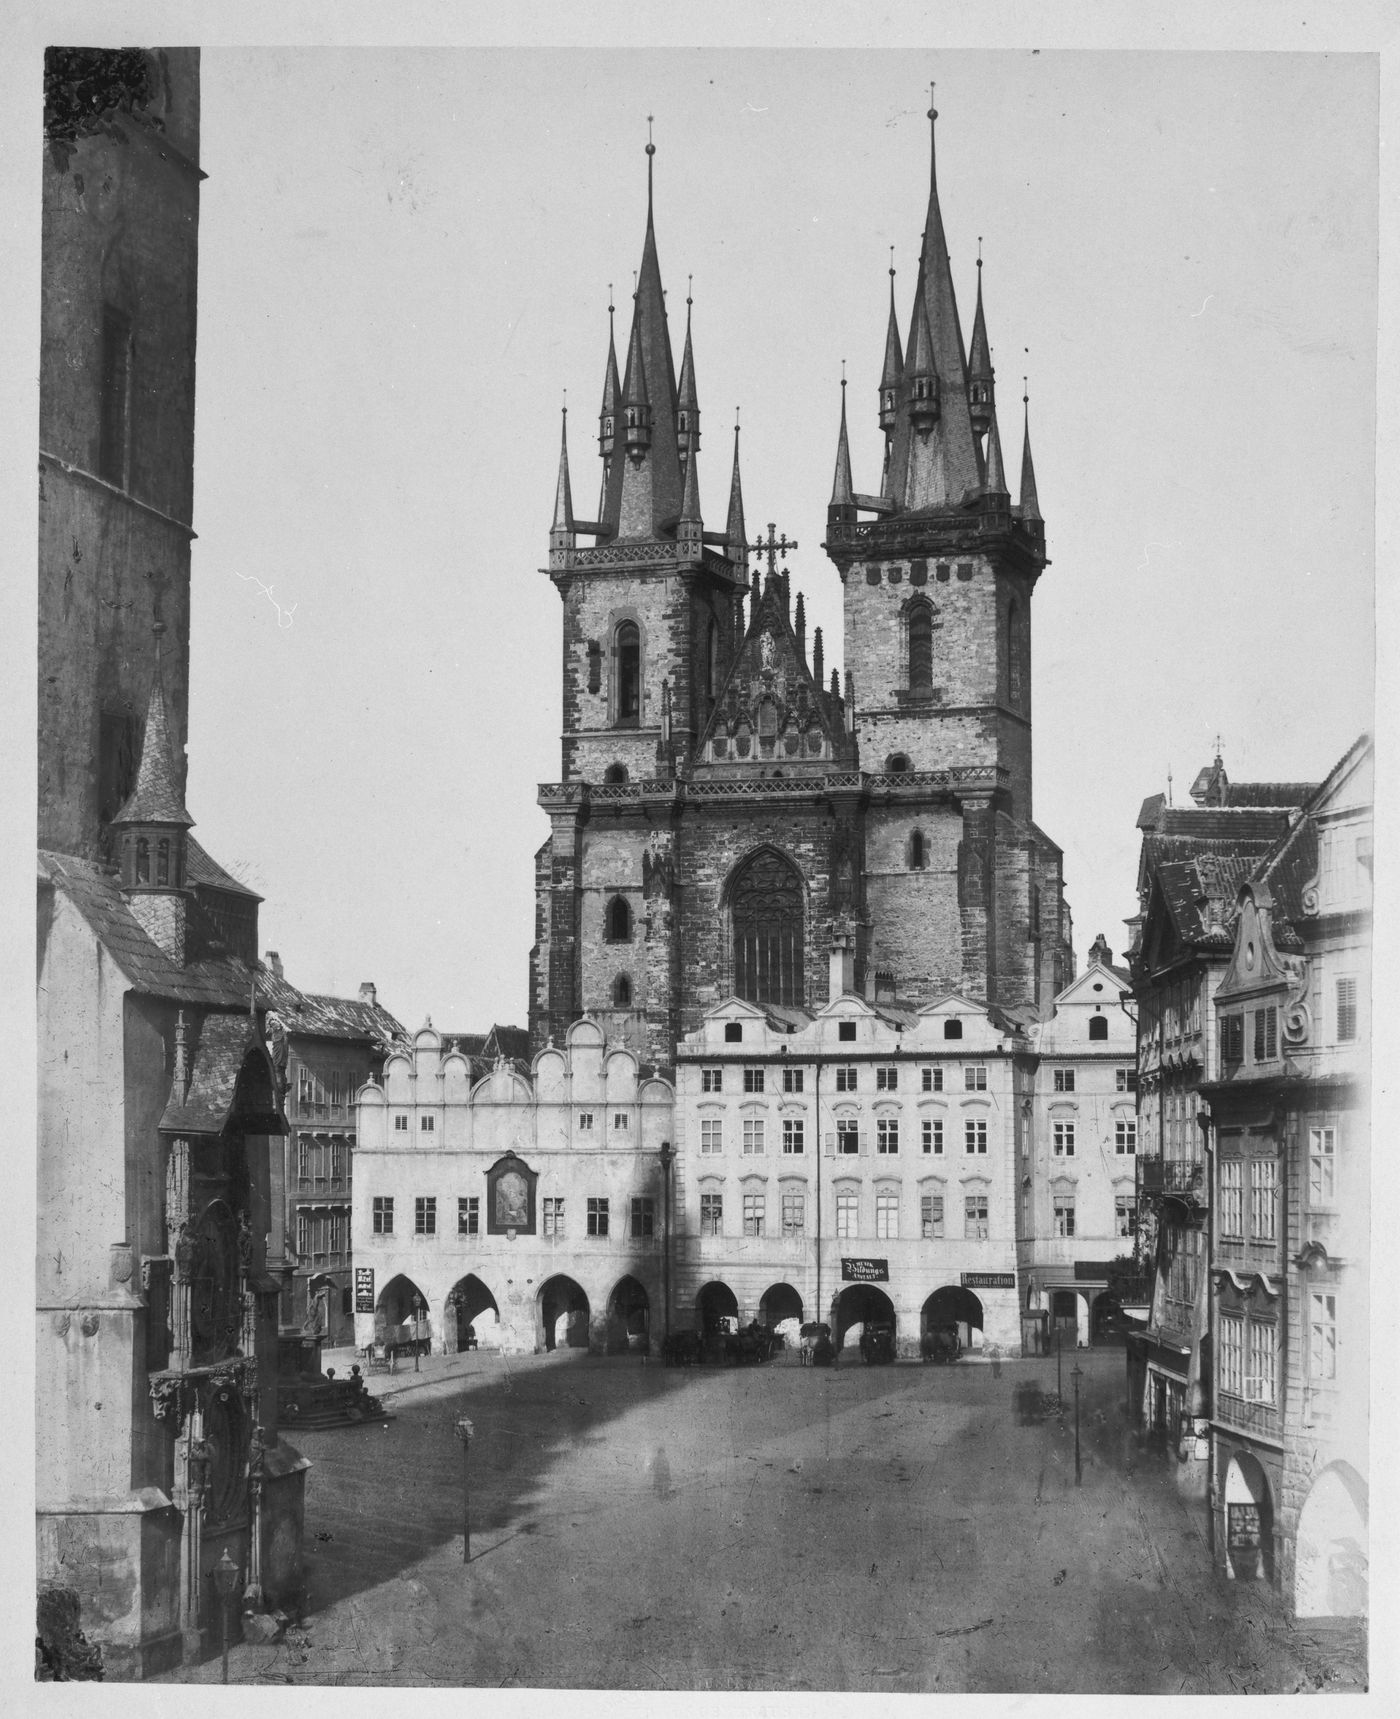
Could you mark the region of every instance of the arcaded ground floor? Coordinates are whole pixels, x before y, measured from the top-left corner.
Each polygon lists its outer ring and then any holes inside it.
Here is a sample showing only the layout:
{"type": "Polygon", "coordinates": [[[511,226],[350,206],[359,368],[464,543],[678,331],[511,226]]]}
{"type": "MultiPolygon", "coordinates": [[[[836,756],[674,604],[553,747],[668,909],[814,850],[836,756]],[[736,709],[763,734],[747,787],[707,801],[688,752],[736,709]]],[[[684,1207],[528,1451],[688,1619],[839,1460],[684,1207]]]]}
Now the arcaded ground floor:
{"type": "MultiPolygon", "coordinates": [[[[1122,1348],[1080,1353],[1082,1484],[1076,1486],[1071,1356],[1064,1357],[1064,1414],[1056,1412],[1055,1358],[866,1367],[849,1354],[833,1372],[789,1365],[683,1370],[566,1350],[518,1359],[480,1352],[423,1359],[420,1370],[373,1378],[397,1416],[390,1424],[305,1434],[310,1612],[281,1644],[234,1648],[230,1678],[246,1683],[783,1690],[1214,1693],[1360,1688],[1365,1677],[1365,1634],[1358,1626],[1292,1627],[1271,1590],[1214,1573],[1203,1507],[1182,1504],[1172,1474],[1127,1431],[1122,1348]],[[471,1417],[471,1564],[462,1563],[463,1462],[453,1423],[471,1417]]],[[[192,1673],[200,1682],[218,1679],[217,1659],[192,1673]]]]}

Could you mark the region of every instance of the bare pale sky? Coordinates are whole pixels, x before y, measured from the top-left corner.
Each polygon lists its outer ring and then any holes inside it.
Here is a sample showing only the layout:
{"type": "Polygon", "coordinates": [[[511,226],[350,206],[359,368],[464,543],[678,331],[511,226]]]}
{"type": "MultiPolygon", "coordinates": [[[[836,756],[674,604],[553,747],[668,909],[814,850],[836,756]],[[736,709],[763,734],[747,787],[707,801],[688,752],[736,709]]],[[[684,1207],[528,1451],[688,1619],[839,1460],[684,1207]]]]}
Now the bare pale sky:
{"type": "Polygon", "coordinates": [[[966,337],[972,324],[978,239],[1012,486],[1019,471],[1022,375],[1030,375],[1033,444],[1051,562],[1035,596],[1036,819],[1062,847],[1080,957],[1099,929],[1120,949],[1134,896],[1137,807],[1172,774],[1180,797],[1219,736],[1233,777],[1319,779],[1371,717],[1376,284],[1376,62],[1361,55],[1012,53],[207,49],[203,61],[203,165],[190,804],[204,842],[266,895],[262,936],[305,988],[345,990],[370,977],[401,1018],[465,1028],[525,1017],[534,851],[548,833],[534,785],[558,777],[560,602],[543,574],[565,389],[576,505],[591,511],[610,281],[625,319],[644,224],[646,115],[656,115],[656,228],[678,357],[689,275],[704,435],[700,469],[706,524],[723,525],[734,406],[742,406],[746,513],[799,539],[793,576],[839,662],[840,582],[821,550],[845,358],[857,488],[878,485],[876,397],[892,244],[904,327],[927,190],[927,79],[938,79],[940,188],[966,337]]]}

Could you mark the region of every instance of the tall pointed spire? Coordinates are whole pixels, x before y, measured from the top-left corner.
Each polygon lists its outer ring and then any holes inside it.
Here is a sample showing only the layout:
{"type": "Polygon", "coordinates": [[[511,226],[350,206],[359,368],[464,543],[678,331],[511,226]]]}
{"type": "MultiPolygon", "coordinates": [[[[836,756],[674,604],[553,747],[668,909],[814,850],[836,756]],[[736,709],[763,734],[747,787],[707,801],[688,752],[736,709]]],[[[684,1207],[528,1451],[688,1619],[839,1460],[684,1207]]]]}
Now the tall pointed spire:
{"type": "Polygon", "coordinates": [[[1039,506],[1029,433],[1028,383],[1023,397],[1025,416],[1019,511],[1023,520],[1041,521],[1042,517],[1039,506]]]}
{"type": "Polygon", "coordinates": [[[881,428],[888,432],[892,430],[895,423],[898,395],[903,376],[903,356],[895,300],[895,269],[893,263],[893,246],[891,249],[889,317],[884,362],[880,385],[880,405],[879,420],[881,428]]]}
{"type": "MultiPolygon", "coordinates": [[[[567,442],[567,405],[563,406],[561,420],[561,447],[552,532],[552,536],[562,534],[571,537],[575,530],[572,504],[567,442]]],[[[552,543],[551,547],[565,547],[552,543]]]]}
{"type": "Polygon", "coordinates": [[[698,525],[701,520],[700,506],[698,492],[698,460],[693,451],[686,463],[685,482],[680,518],[682,522],[693,522],[698,525]]]}
{"type": "Polygon", "coordinates": [[[831,507],[854,508],[854,497],[848,441],[846,406],[846,380],[843,374],[841,382],[841,411],[837,453],[833,487],[830,503],[831,507]]]}
{"type": "Polygon", "coordinates": [[[733,462],[729,505],[726,530],[727,545],[730,559],[744,567],[747,563],[748,550],[741,485],[739,444],[740,430],[738,408],[736,410],[733,462]]]}
{"type": "Polygon", "coordinates": [[[600,450],[605,460],[612,454],[615,437],[615,422],[622,398],[615,344],[614,316],[615,310],[610,284],[608,309],[609,323],[609,338],[604,387],[600,412],[600,450]]]}
{"type": "Polygon", "coordinates": [[[982,289],[982,259],[980,254],[981,240],[979,236],[979,253],[977,261],[977,300],[973,333],[968,365],[969,404],[973,432],[979,437],[987,432],[992,422],[994,410],[994,376],[986,327],[982,289]]]}
{"type": "Polygon", "coordinates": [[[157,636],[157,658],[149,700],[141,754],[133,791],[111,821],[117,826],[145,823],[191,827],[195,823],[185,807],[176,772],[159,656],[159,638],[165,632],[164,623],[154,625],[157,636]]]}
{"type": "Polygon", "coordinates": [[[693,301],[690,295],[688,281],[686,333],[678,392],[677,413],[677,440],[681,459],[684,464],[690,453],[699,449],[700,442],[700,413],[695,381],[691,328],[691,309],[693,301]]]}
{"type": "Polygon", "coordinates": [[[989,496],[1004,496],[1009,503],[1009,490],[1006,482],[1003,458],[996,415],[992,408],[989,424],[983,492],[989,496]]]}

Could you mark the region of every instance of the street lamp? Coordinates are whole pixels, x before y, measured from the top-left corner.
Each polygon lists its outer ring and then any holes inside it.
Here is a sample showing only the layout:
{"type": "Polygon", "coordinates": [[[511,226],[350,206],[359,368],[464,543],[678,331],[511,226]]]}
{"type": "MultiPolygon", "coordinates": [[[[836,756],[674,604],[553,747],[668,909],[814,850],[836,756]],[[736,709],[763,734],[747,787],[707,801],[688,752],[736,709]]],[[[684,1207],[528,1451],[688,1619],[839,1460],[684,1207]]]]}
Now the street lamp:
{"type": "Polygon", "coordinates": [[[470,1502],[469,1479],[469,1449],[474,1430],[472,1421],[464,1416],[455,1421],[454,1432],[463,1449],[463,1564],[470,1563],[470,1502]]]}
{"type": "Polygon", "coordinates": [[[663,1304],[664,1338],[669,1340],[671,1332],[670,1282],[670,1225],[671,1205],[670,1182],[673,1157],[673,1149],[670,1141],[663,1141],[660,1147],[660,1157],[663,1174],[663,1304]]]}
{"type": "Polygon", "coordinates": [[[422,1302],[421,1297],[415,1293],[412,1299],[413,1313],[413,1350],[416,1373],[420,1370],[419,1344],[422,1302]]]}
{"type": "Polygon", "coordinates": [[[1080,1438],[1080,1421],[1079,1404],[1082,1370],[1077,1361],[1071,1372],[1074,1390],[1075,1432],[1075,1483],[1080,1486],[1082,1479],[1082,1472],[1080,1438]]]}
{"type": "MultiPolygon", "coordinates": [[[[1057,1386],[1057,1400],[1062,1406],[1062,1361],[1061,1357],[1062,1337],[1062,1329],[1057,1320],[1056,1326],[1057,1386]]],[[[1052,1302],[1052,1318],[1056,1318],[1052,1302]]]]}
{"type": "Polygon", "coordinates": [[[213,1568],[213,1579],[221,1604],[222,1646],[222,1683],[228,1684],[228,1660],[230,1623],[229,1618],[231,1602],[240,1583],[241,1571],[231,1558],[226,1545],[218,1562],[213,1568]]]}

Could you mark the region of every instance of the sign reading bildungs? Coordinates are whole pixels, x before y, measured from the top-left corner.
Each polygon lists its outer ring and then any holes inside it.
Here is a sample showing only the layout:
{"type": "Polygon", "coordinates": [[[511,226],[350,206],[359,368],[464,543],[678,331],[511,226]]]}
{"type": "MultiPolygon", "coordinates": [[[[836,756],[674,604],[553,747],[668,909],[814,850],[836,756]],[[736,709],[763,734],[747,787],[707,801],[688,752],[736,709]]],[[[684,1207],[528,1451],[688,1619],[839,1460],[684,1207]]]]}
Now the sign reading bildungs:
{"type": "Polygon", "coordinates": [[[888,1259],[854,1258],[842,1258],[841,1262],[843,1281],[858,1282],[884,1282],[889,1280],[888,1259]]]}

